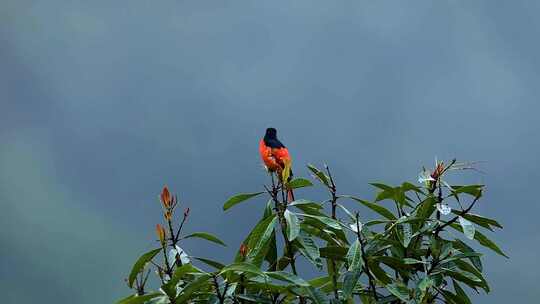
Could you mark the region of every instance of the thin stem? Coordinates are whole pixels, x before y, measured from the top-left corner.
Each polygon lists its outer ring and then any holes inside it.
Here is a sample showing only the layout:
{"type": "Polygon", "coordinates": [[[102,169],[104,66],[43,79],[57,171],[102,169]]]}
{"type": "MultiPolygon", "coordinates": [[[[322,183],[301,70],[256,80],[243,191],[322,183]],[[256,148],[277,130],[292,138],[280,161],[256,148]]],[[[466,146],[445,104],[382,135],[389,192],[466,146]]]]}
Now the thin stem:
{"type": "MultiPolygon", "coordinates": [[[[437,188],[437,184],[438,180],[437,180],[433,182],[433,186],[430,187],[429,191],[429,195],[433,195],[433,194],[437,188]]],[[[431,247],[428,247],[426,252],[425,257],[426,259],[431,255],[432,251],[431,252],[431,247]]],[[[437,200],[438,199],[437,203],[439,203],[439,205],[442,201],[442,194],[440,190],[437,200]]],[[[437,225],[440,219],[440,213],[437,209],[436,213],[437,225]]],[[[435,238],[439,237],[438,236],[438,233],[436,233],[435,238]]],[[[443,172],[447,170],[445,168],[445,170],[443,172]]],[[[440,185],[439,188],[440,189],[440,185]]]]}
{"type": "Polygon", "coordinates": [[[187,214],[184,214],[184,216],[180,225],[173,240],[173,246],[174,246],[178,243],[179,239],[180,233],[187,218],[187,214]]]}
{"type": "Polygon", "coordinates": [[[167,253],[166,248],[166,244],[165,244],[162,246],[163,252],[166,268],[165,273],[171,277],[172,277],[172,269],[169,262],[167,253]]]}
{"type": "MultiPolygon", "coordinates": [[[[246,275],[242,274],[240,276],[240,294],[245,294],[245,288],[244,284],[245,276],[246,275]]],[[[244,299],[240,300],[241,303],[245,303],[244,299]]]]}
{"type": "Polygon", "coordinates": [[[151,269],[148,269],[148,270],[143,280],[141,286],[142,284],[143,289],[144,287],[145,286],[148,279],[149,275],[151,271],[151,269]]]}
{"type": "Polygon", "coordinates": [[[151,260],[150,263],[152,264],[157,268],[159,269],[157,270],[162,270],[163,272],[163,268],[159,265],[151,260]]]}
{"type": "MultiPolygon", "coordinates": [[[[475,198],[471,203],[468,208],[462,211],[456,216],[442,225],[438,226],[435,230],[434,233],[436,239],[439,235],[439,233],[443,231],[443,229],[457,221],[460,217],[468,213],[473,207],[480,197],[480,195],[479,195],[475,197],[475,198]]],[[[436,268],[440,261],[440,257],[436,257],[432,263],[430,269],[425,273],[429,274],[436,268]]],[[[427,251],[430,253],[430,250],[427,251]]]]}
{"type": "Polygon", "coordinates": [[[475,198],[469,207],[462,211],[456,216],[442,225],[437,227],[435,231],[436,236],[437,235],[446,227],[450,225],[459,219],[459,217],[460,217],[467,214],[473,207],[478,200],[479,200],[480,196],[476,196],[475,198]]]}
{"type": "MultiPolygon", "coordinates": [[[[172,245],[171,245],[174,250],[176,250],[176,245],[178,241],[178,239],[179,231],[176,235],[174,234],[173,225],[171,219],[167,219],[169,230],[171,237],[172,245]]],[[[182,263],[180,257],[180,253],[177,252],[176,256],[175,254],[175,261],[174,265],[175,265],[178,267],[182,266],[182,263]]]]}
{"type": "MultiPolygon", "coordinates": [[[[139,282],[139,276],[138,274],[135,278],[135,284],[137,292],[137,296],[138,295],[140,296],[145,294],[144,290],[144,286],[143,284],[139,282]]],[[[141,280],[142,282],[142,277],[141,280]]]]}
{"type": "Polygon", "coordinates": [[[357,227],[356,232],[358,240],[360,243],[360,245],[364,267],[363,267],[368,277],[369,284],[374,297],[376,301],[378,301],[378,297],[375,286],[374,281],[374,279],[371,274],[369,270],[368,261],[366,256],[364,246],[365,248],[365,243],[362,239],[360,230],[359,221],[359,215],[357,211],[356,216],[356,223],[357,227]]]}
{"type": "MultiPolygon", "coordinates": [[[[285,195],[283,183],[281,182],[276,186],[274,179],[273,172],[271,172],[272,187],[271,192],[265,185],[265,188],[270,195],[275,204],[277,216],[280,223],[282,235],[284,240],[285,246],[285,253],[290,262],[291,269],[294,275],[298,275],[295,263],[295,259],[294,254],[291,243],[288,238],[286,234],[287,225],[286,221],[284,217],[284,213],[287,207],[287,196],[285,195]],[[278,193],[281,188],[283,203],[280,202],[278,198],[278,193]]],[[[302,297],[299,298],[301,304],[305,303],[305,299],[302,297]]]]}
{"type": "MultiPolygon", "coordinates": [[[[217,297],[218,297],[219,301],[220,304],[224,304],[225,303],[224,299],[224,295],[221,294],[219,290],[219,284],[217,280],[217,277],[218,276],[214,275],[212,276],[216,293],[217,297]]],[[[224,293],[225,295],[225,290],[224,293]]]]}
{"type": "Polygon", "coordinates": [[[330,181],[330,185],[329,189],[331,193],[332,197],[331,201],[332,211],[332,218],[336,220],[337,197],[338,198],[336,194],[336,186],[329,168],[326,164],[325,166],[326,170],[328,174],[330,181]]]}
{"type": "MultiPolygon", "coordinates": [[[[325,168],[328,174],[330,181],[330,185],[329,189],[332,197],[331,196],[332,219],[337,220],[336,210],[337,208],[337,201],[338,197],[336,193],[337,193],[336,186],[329,168],[326,164],[325,168]]],[[[333,289],[335,299],[339,301],[338,285],[337,282],[336,263],[334,259],[330,259],[331,264],[333,269],[332,279],[333,289]]]]}
{"type": "MultiPolygon", "coordinates": [[[[174,234],[172,222],[169,218],[168,221],[167,219],[169,228],[171,235],[172,246],[176,251],[176,246],[178,243],[180,239],[180,233],[187,218],[187,214],[185,212],[181,223],[177,230],[176,234],[174,234]]],[[[178,253],[175,256],[175,265],[178,267],[182,266],[182,260],[181,262],[180,252],[176,252],[178,253]]]]}

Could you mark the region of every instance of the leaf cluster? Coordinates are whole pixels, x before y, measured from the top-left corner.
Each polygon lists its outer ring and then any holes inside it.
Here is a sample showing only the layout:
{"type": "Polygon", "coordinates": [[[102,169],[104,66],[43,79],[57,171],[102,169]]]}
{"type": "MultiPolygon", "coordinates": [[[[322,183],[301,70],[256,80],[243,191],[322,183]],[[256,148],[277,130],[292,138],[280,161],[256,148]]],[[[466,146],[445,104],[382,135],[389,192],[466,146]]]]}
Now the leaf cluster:
{"type": "Polygon", "coordinates": [[[454,160],[446,164],[437,161],[432,171],[424,169],[419,176],[419,184],[408,182],[397,185],[374,183],[375,197],[371,200],[340,193],[330,170],[326,165],[323,171],[312,165],[307,166],[314,180],[328,191],[328,198],[322,200],[299,199],[288,201],[287,191],[313,186],[312,181],[304,178],[284,179],[271,173],[271,183],[261,191],[234,195],[224,203],[223,210],[227,211],[239,204],[267,195],[268,199],[259,220],[244,239],[233,261],[226,264],[207,258],[189,256],[180,246],[182,239],[194,237],[225,245],[220,239],[210,233],[198,232],[180,237],[181,228],[187,217],[185,212],[178,234],[174,233],[174,217],[169,217],[170,235],[162,246],[141,255],[134,265],[127,281],[137,292],[121,300],[118,304],[147,303],[361,303],[367,304],[400,303],[420,304],[431,303],[472,303],[466,291],[489,292],[490,287],[483,273],[482,254],[473,248],[485,248],[507,258],[505,253],[484,233],[503,228],[496,220],[472,213],[474,206],[482,199],[484,185],[450,185],[445,181],[446,175],[467,166],[454,160]],[[160,278],[160,286],[154,293],[143,288],[149,273],[146,269],[153,267],[160,278]],[[296,262],[300,259],[310,262],[317,276],[307,278],[298,273],[296,262]],[[365,220],[360,215],[371,215],[372,220],[365,220]]]}

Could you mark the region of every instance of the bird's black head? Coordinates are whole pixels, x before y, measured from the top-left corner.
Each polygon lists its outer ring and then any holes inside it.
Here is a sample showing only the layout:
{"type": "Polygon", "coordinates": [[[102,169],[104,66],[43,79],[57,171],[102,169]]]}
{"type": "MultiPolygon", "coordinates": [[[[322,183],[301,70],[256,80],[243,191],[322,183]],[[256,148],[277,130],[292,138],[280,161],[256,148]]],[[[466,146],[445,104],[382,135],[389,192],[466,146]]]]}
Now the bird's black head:
{"type": "Polygon", "coordinates": [[[286,147],[277,139],[277,130],[274,128],[267,128],[266,131],[265,135],[263,139],[265,144],[269,147],[274,148],[282,148],[286,147]]]}
{"type": "Polygon", "coordinates": [[[277,130],[274,128],[267,128],[266,131],[265,138],[268,139],[277,139],[277,130]]]}

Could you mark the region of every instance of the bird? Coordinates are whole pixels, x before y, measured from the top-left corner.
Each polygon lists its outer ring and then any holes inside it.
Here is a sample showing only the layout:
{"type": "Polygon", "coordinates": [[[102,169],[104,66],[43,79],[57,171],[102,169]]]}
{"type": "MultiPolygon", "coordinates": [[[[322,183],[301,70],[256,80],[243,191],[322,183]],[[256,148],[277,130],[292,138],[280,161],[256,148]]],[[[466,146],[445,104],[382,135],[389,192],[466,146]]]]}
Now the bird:
{"type": "MultiPolygon", "coordinates": [[[[284,184],[282,180],[285,175],[287,179],[285,182],[291,181],[293,175],[291,166],[292,164],[292,160],[288,150],[284,144],[277,138],[277,130],[271,127],[266,129],[264,137],[260,140],[259,147],[259,152],[262,160],[268,171],[272,173],[276,172],[280,181],[284,184]],[[286,175],[282,173],[286,170],[286,175]]],[[[289,201],[294,201],[294,194],[292,189],[287,189],[288,197],[289,201]]]]}

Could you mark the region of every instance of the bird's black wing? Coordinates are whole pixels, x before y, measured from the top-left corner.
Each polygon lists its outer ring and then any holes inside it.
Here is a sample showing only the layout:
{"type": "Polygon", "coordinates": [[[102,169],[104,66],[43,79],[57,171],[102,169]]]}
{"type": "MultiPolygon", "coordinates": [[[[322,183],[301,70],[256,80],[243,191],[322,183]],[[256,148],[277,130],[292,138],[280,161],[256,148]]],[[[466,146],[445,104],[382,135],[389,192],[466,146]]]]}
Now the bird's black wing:
{"type": "Polygon", "coordinates": [[[265,140],[264,138],[265,145],[272,148],[285,148],[285,147],[277,138],[275,139],[270,139],[266,138],[265,140]]]}

